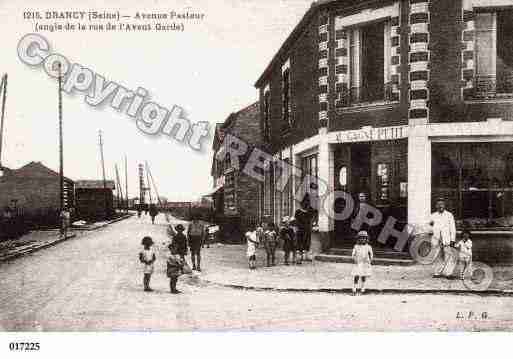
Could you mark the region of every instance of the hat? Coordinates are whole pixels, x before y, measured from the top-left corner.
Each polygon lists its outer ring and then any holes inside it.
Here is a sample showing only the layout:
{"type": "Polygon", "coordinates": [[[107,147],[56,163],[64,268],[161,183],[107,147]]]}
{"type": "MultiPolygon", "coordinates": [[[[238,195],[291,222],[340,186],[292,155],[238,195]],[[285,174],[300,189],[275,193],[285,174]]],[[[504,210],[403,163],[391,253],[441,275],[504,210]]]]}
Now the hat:
{"type": "Polygon", "coordinates": [[[154,245],[152,244],[154,243],[151,237],[147,236],[146,236],[142,239],[141,244],[144,246],[154,245]]]}
{"type": "Polygon", "coordinates": [[[179,231],[180,232],[185,230],[185,227],[181,224],[179,224],[175,227],[176,231],[179,231]]]}
{"type": "Polygon", "coordinates": [[[359,231],[357,237],[363,237],[368,238],[369,236],[367,232],[368,231],[361,230],[363,231],[359,231]]]}
{"type": "Polygon", "coordinates": [[[282,218],[282,223],[289,223],[290,221],[290,217],[286,216],[282,218]]]}

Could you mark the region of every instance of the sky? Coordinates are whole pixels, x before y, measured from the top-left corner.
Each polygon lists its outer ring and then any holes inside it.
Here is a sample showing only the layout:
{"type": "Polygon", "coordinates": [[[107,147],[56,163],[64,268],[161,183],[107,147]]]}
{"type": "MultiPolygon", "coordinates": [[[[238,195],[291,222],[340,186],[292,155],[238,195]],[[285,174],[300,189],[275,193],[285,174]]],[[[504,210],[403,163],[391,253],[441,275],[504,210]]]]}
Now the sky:
{"type": "MultiPolygon", "coordinates": [[[[197,199],[212,188],[211,167],[213,130],[215,123],[224,121],[231,112],[238,111],[259,99],[254,84],[283,42],[310,6],[312,0],[166,0],[115,0],[109,1],[91,0],[73,1],[27,0],[23,2],[0,0],[0,74],[8,73],[8,85],[2,159],[2,165],[11,168],[18,168],[32,161],[39,161],[57,171],[59,167],[58,144],[58,107],[57,84],[41,67],[30,68],[17,57],[17,46],[22,36],[35,31],[35,21],[22,18],[25,11],[39,11],[44,15],[46,11],[118,11],[132,16],[136,13],[182,12],[186,11],[206,14],[204,20],[184,22],[185,32],[145,32],[39,31],[50,43],[51,51],[62,54],[73,63],[78,63],[131,90],[143,87],[149,91],[149,99],[170,110],[175,105],[183,107],[192,122],[208,121],[210,125],[210,134],[203,142],[203,151],[196,151],[170,137],[143,134],[130,117],[107,106],[95,108],[85,102],[85,93],[63,94],[64,171],[66,176],[74,180],[102,178],[98,134],[102,130],[107,179],[115,179],[115,164],[124,174],[124,155],[128,158],[128,184],[130,196],[138,196],[137,164],[148,162],[160,195],[175,201],[197,199]]],[[[42,20],[46,24],[52,24],[56,20],[42,20]]],[[[74,24],[80,20],[68,20],[74,24]]]]}

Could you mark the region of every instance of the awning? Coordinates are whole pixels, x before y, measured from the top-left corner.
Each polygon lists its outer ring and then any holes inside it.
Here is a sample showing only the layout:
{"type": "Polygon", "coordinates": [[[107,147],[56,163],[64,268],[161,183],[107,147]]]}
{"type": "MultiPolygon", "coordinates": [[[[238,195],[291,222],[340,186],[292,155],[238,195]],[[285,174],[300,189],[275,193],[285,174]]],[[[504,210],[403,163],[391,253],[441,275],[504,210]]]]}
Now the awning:
{"type": "Polygon", "coordinates": [[[219,185],[217,186],[210,192],[205,195],[206,196],[212,196],[224,188],[224,185],[219,185]]]}

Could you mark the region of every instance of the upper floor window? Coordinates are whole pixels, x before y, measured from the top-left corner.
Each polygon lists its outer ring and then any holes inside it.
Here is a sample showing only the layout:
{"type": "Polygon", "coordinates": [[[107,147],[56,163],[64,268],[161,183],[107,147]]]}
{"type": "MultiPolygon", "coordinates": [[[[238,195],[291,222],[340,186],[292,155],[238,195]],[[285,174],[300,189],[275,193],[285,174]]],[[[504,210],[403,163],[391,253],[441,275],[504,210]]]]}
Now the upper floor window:
{"type": "Polygon", "coordinates": [[[475,67],[476,71],[475,78],[475,97],[494,97],[502,94],[513,95],[513,10],[509,10],[500,10],[492,12],[481,12],[476,14],[475,19],[475,67]]]}
{"type": "Polygon", "coordinates": [[[349,92],[346,97],[344,102],[348,104],[366,102],[372,102],[390,100],[390,66],[389,62],[391,49],[390,43],[391,33],[391,27],[390,20],[382,20],[366,24],[354,26],[348,29],[349,57],[349,66],[348,70],[349,80],[349,92]]]}
{"type": "Polygon", "coordinates": [[[282,117],[284,121],[283,128],[288,128],[292,126],[293,122],[292,118],[291,97],[291,84],[290,65],[290,61],[287,61],[282,68],[282,117]]]}
{"type": "Polygon", "coordinates": [[[263,103],[263,134],[265,139],[268,140],[270,137],[270,91],[268,87],[264,90],[263,103]]]}

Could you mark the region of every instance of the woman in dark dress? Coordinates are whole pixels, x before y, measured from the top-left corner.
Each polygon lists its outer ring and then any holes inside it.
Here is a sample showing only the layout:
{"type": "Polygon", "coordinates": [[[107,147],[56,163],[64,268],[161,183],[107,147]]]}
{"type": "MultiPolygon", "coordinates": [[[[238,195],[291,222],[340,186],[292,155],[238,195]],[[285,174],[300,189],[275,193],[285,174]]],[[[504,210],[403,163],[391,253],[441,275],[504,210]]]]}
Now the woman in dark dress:
{"type": "Polygon", "coordinates": [[[295,220],[297,227],[297,232],[296,236],[297,240],[297,248],[299,257],[296,264],[300,264],[304,260],[304,256],[310,249],[311,238],[312,222],[312,210],[310,206],[310,201],[308,195],[306,195],[301,203],[300,207],[295,213],[295,220]]]}

